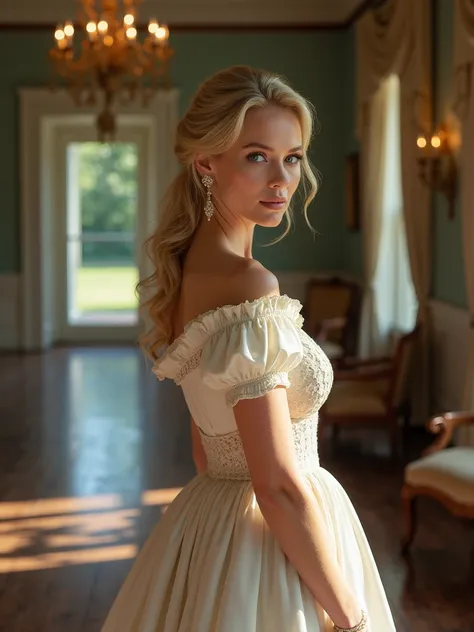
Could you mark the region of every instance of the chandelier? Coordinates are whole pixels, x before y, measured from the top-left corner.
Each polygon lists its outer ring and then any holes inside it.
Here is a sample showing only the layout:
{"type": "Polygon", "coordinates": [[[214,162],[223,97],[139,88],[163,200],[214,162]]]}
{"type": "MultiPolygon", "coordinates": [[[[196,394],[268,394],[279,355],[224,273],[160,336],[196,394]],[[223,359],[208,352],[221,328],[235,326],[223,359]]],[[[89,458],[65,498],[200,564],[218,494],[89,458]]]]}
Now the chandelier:
{"type": "Polygon", "coordinates": [[[99,140],[114,139],[116,132],[116,119],[112,108],[116,102],[129,103],[140,97],[143,106],[147,106],[157,89],[170,87],[169,64],[173,51],[168,42],[169,28],[153,19],[149,21],[147,35],[141,44],[138,39],[137,6],[141,0],[102,0],[100,9],[95,9],[95,0],[79,0],[81,5],[78,25],[82,30],[81,42],[75,36],[76,30],[71,20],[58,25],[55,31],[55,46],[49,51],[56,76],[62,78],[76,105],[94,106],[99,100],[103,106],[96,119],[99,140]]]}

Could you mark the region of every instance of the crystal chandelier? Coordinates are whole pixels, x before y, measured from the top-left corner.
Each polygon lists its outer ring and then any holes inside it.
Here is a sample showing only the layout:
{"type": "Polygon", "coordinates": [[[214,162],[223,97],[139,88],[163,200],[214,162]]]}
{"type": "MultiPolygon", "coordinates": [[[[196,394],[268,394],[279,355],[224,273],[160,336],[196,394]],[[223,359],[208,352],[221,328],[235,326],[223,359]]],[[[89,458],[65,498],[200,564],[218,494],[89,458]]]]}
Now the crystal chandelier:
{"type": "Polygon", "coordinates": [[[76,42],[74,24],[70,21],[58,25],[54,34],[56,43],[50,51],[50,55],[56,75],[62,77],[76,105],[95,105],[100,99],[102,108],[97,118],[98,140],[114,139],[116,132],[116,122],[113,108],[114,102],[129,103],[140,96],[143,105],[147,106],[157,88],[170,88],[169,62],[174,52],[168,43],[169,29],[152,18],[148,25],[148,34],[142,44],[138,40],[138,34],[136,25],[138,0],[102,0],[100,9],[95,9],[95,0],[80,0],[81,8],[78,22],[83,31],[82,42],[76,42]]]}

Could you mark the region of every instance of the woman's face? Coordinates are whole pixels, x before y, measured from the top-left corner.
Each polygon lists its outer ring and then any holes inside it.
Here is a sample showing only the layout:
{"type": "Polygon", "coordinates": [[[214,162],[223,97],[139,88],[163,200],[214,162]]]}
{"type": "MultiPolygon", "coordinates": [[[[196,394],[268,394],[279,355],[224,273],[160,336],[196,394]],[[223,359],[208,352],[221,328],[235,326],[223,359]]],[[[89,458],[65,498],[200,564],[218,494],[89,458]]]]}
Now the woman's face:
{"type": "Polygon", "coordinates": [[[291,110],[274,105],[269,105],[262,108],[253,108],[247,112],[242,131],[236,143],[226,152],[210,159],[209,164],[214,182],[211,191],[214,201],[220,212],[243,219],[261,226],[272,227],[279,225],[298,186],[301,175],[301,167],[300,162],[303,155],[301,128],[297,117],[291,110]]]}

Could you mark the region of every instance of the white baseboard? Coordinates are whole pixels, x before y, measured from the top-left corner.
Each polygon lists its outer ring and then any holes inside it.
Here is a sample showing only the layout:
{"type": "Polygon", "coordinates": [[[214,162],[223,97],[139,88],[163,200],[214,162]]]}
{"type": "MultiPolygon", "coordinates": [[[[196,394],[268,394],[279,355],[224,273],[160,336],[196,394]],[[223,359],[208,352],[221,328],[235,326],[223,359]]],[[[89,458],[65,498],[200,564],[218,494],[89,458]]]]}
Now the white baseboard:
{"type": "MultiPolygon", "coordinates": [[[[21,329],[20,291],[21,275],[13,273],[0,274],[0,350],[18,350],[22,348],[21,329]]],[[[341,271],[322,271],[316,272],[310,270],[306,271],[274,271],[280,283],[280,292],[303,302],[305,295],[305,285],[309,278],[338,276],[351,281],[359,280],[341,271]]],[[[34,317],[40,318],[39,314],[34,317]]]]}
{"type": "Polygon", "coordinates": [[[0,273],[0,280],[0,350],[19,350],[21,342],[21,335],[20,326],[21,322],[20,313],[20,275],[13,273],[0,273]]]}
{"type": "Polygon", "coordinates": [[[436,413],[451,410],[459,410],[462,406],[462,401],[465,384],[468,356],[467,342],[469,333],[469,314],[467,308],[462,308],[433,299],[430,303],[432,310],[433,323],[432,366],[432,381],[433,405],[436,413]]]}
{"type": "MultiPolygon", "coordinates": [[[[433,332],[432,359],[433,366],[432,377],[433,406],[436,411],[456,410],[461,408],[467,365],[467,349],[466,342],[469,331],[469,317],[468,310],[437,300],[432,300],[433,332]]],[[[0,275],[0,350],[17,350],[21,348],[20,287],[21,274],[5,273],[0,275]]],[[[339,271],[313,272],[315,271],[274,271],[280,282],[280,292],[303,302],[305,293],[305,284],[311,278],[317,276],[331,276],[335,275],[354,281],[359,280],[339,271]]]]}

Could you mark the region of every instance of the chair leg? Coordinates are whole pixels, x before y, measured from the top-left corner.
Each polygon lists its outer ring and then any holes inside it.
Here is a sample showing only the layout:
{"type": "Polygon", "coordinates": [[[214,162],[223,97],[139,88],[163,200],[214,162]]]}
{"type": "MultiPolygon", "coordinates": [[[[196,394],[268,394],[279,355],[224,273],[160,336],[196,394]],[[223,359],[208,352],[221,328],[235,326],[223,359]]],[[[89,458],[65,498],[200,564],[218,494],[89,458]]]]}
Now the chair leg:
{"type": "Polygon", "coordinates": [[[417,509],[416,505],[417,495],[409,485],[405,485],[402,489],[401,495],[404,513],[406,529],[406,533],[402,540],[401,552],[404,556],[407,554],[414,538],[417,526],[417,509]]]}

